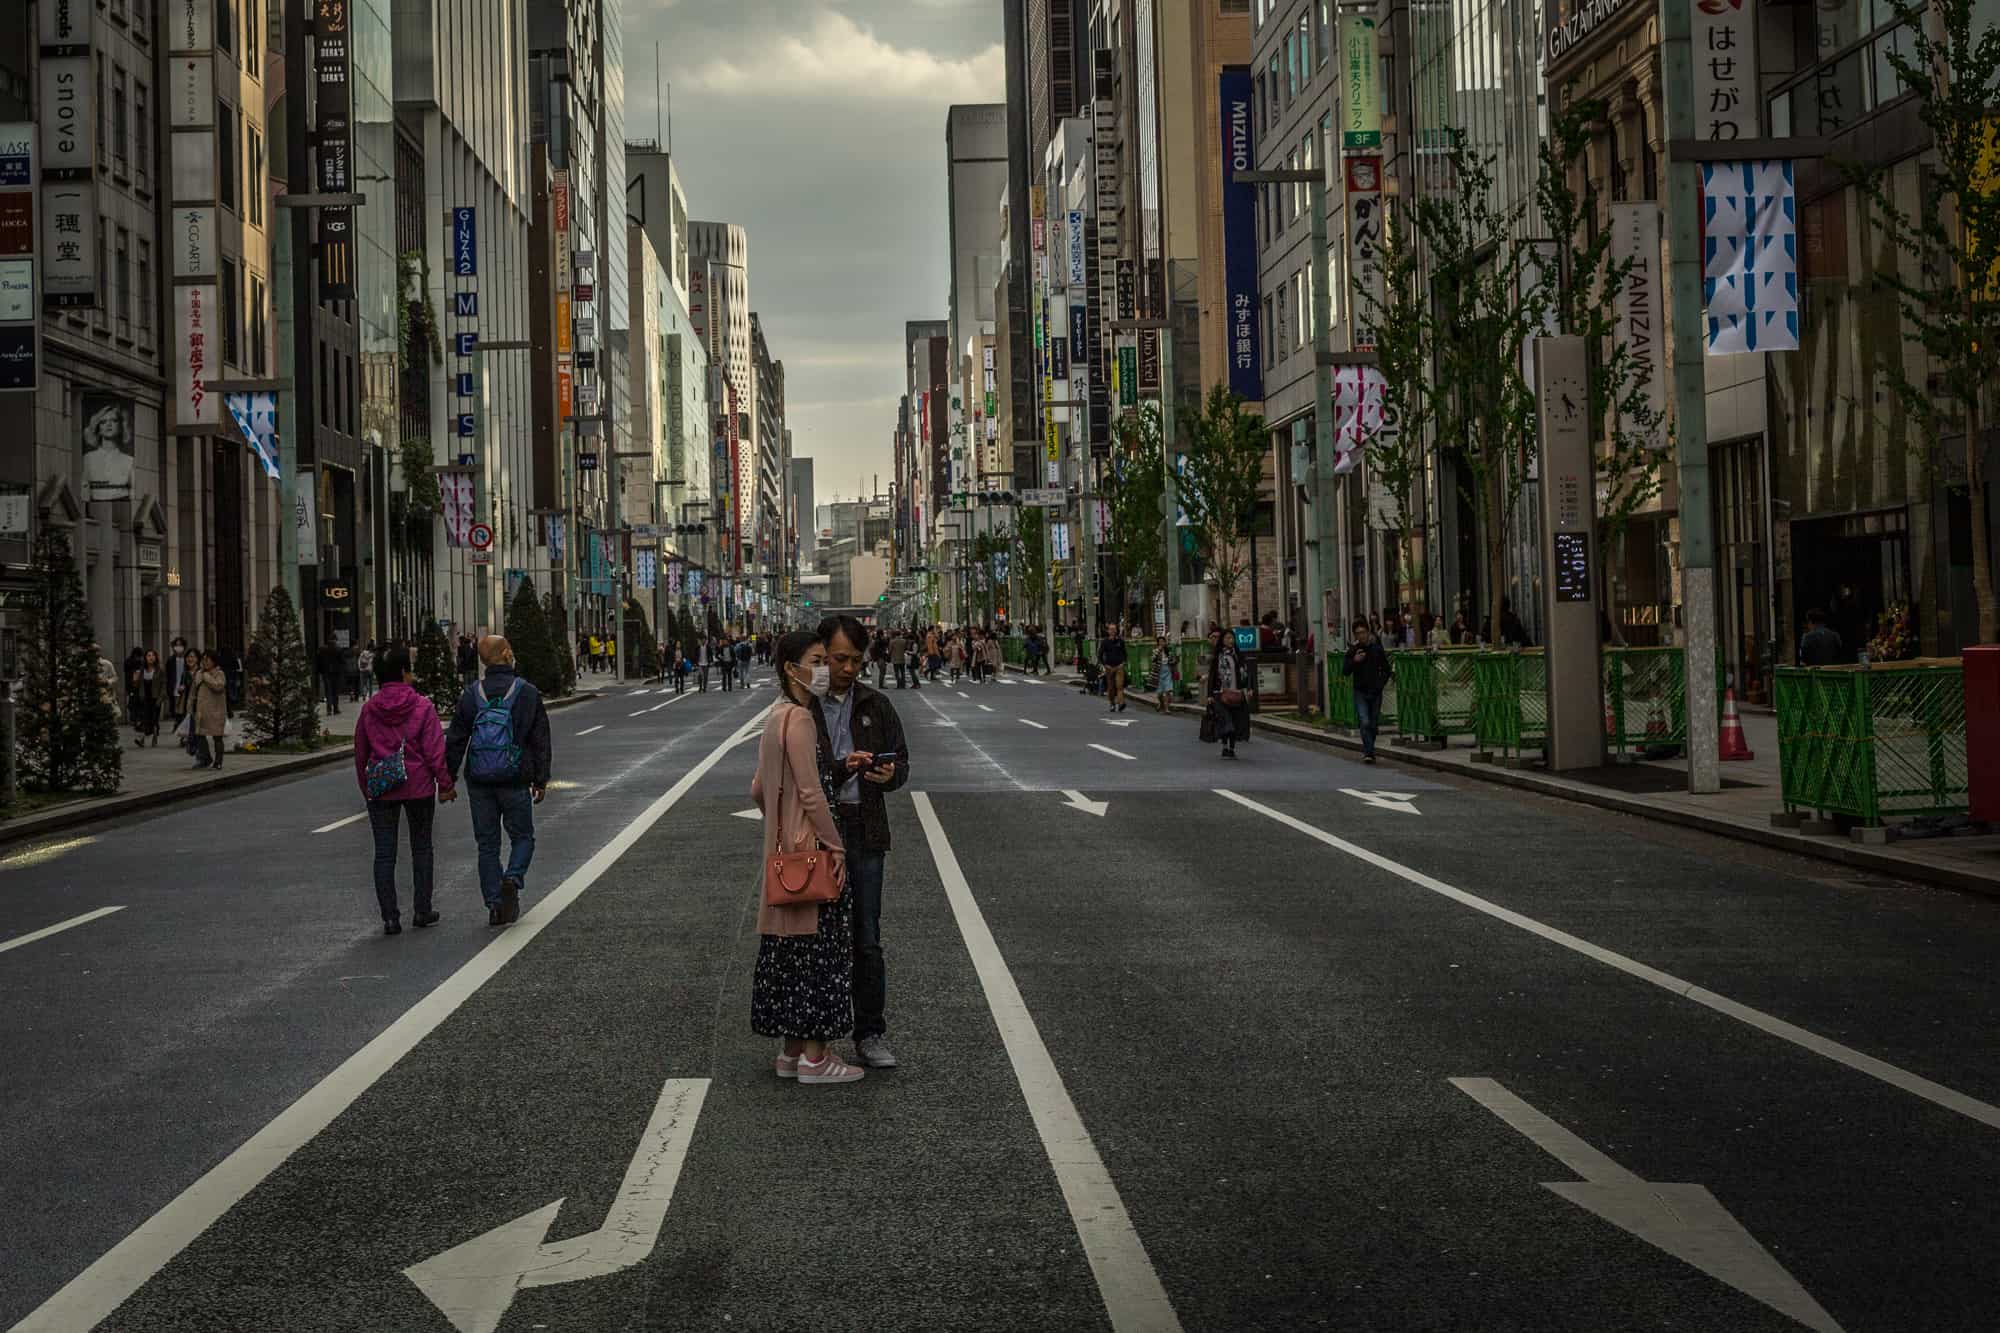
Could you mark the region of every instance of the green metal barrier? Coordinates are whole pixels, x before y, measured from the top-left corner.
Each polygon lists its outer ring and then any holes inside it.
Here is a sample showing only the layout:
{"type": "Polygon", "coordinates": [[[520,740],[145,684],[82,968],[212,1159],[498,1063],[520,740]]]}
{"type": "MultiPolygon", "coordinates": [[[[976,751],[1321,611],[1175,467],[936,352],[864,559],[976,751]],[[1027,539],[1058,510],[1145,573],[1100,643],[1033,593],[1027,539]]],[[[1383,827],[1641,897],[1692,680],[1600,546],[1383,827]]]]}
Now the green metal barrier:
{"type": "Polygon", "coordinates": [[[1778,668],[1775,695],[1779,737],[1781,790],[1786,809],[1844,814],[1877,826],[1887,817],[1967,813],[1969,807],[1963,684],[1959,658],[1855,666],[1778,668]]]}
{"type": "Polygon", "coordinates": [[[1074,666],[1077,652],[1077,640],[1075,636],[1059,635],[1052,639],[1053,655],[1052,665],[1074,666]]]}
{"type": "Polygon", "coordinates": [[[1663,745],[1686,745],[1687,736],[1684,651],[1678,647],[1607,647],[1603,650],[1602,677],[1605,696],[1608,744],[1621,756],[1629,749],[1663,745]]]}
{"type": "Polygon", "coordinates": [[[1477,699],[1476,662],[1480,650],[1472,648],[1400,649],[1390,654],[1396,703],[1396,726],[1398,735],[1437,742],[1446,742],[1451,735],[1473,735],[1477,699]]]}
{"type": "MultiPolygon", "coordinates": [[[[1359,726],[1351,677],[1341,674],[1343,653],[1327,653],[1325,665],[1327,676],[1327,714],[1330,724],[1351,729],[1359,726]]],[[[1397,724],[1397,688],[1392,664],[1392,678],[1384,690],[1381,712],[1377,728],[1384,732],[1393,730],[1397,724]]]]}
{"type": "Polygon", "coordinates": [[[1545,655],[1541,648],[1479,651],[1474,662],[1476,689],[1474,729],[1477,742],[1482,749],[1497,749],[1508,756],[1518,756],[1523,750],[1545,748],[1547,737],[1547,672],[1545,655]]]}
{"type": "Polygon", "coordinates": [[[1010,635],[1002,639],[1002,654],[1004,663],[1013,666],[1024,666],[1026,659],[1026,643],[1025,638],[1010,635]]]}

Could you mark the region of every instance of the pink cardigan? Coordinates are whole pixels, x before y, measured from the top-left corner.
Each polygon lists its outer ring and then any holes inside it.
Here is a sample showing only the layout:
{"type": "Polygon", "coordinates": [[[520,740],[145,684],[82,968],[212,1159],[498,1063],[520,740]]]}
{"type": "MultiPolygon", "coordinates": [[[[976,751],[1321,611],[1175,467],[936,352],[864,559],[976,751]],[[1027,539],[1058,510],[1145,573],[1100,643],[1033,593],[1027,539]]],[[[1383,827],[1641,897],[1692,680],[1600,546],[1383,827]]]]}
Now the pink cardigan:
{"type": "MultiPolygon", "coordinates": [[[[763,811],[763,852],[766,860],[775,853],[809,849],[815,834],[823,847],[841,852],[844,848],[818,777],[817,729],[808,710],[786,698],[774,707],[760,740],[757,769],[751,784],[752,801],[763,811]],[[777,798],[778,808],[774,811],[768,798],[777,798]]],[[[777,907],[762,904],[763,864],[760,860],[757,888],[760,904],[757,926],[760,935],[794,936],[818,933],[818,904],[777,907]]]]}

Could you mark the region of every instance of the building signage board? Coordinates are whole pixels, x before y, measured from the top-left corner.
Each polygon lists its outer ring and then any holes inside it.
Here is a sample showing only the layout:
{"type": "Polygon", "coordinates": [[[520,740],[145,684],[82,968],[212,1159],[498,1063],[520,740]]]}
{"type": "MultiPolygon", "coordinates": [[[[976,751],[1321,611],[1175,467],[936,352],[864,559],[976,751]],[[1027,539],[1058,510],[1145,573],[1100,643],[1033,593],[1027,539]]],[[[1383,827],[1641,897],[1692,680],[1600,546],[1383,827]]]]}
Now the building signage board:
{"type": "Polygon", "coordinates": [[[42,234],[44,250],[43,301],[45,308],[96,306],[99,276],[97,272],[98,220],[95,185],[88,181],[54,183],[45,181],[42,190],[42,234]]]}
{"type": "Polygon", "coordinates": [[[1116,369],[1120,407],[1136,407],[1139,380],[1137,347],[1129,343],[1118,346],[1116,369]]]}
{"type": "Polygon", "coordinates": [[[1081,287],[1087,283],[1087,262],[1084,231],[1084,213],[1080,210],[1070,210],[1066,215],[1065,236],[1068,265],[1068,286],[1081,287]]]}
{"type": "Polygon", "coordinates": [[[176,406],[172,425],[176,433],[202,433],[220,423],[220,398],[204,386],[219,374],[219,359],[215,343],[217,287],[207,284],[175,286],[175,322],[171,339],[176,363],[176,406]]]}
{"type": "Polygon", "coordinates": [[[473,277],[477,275],[476,210],[472,207],[456,207],[452,214],[453,272],[458,277],[473,277]]]}
{"type": "Polygon", "coordinates": [[[0,326],[0,390],[32,390],[36,388],[36,334],[33,325],[0,326]]]}
{"type": "Polygon", "coordinates": [[[44,179],[73,179],[89,176],[94,168],[95,114],[90,53],[86,50],[74,55],[42,55],[39,74],[40,156],[44,179]]]}
{"type": "Polygon", "coordinates": [[[1138,391],[1156,393],[1161,389],[1161,347],[1159,330],[1145,329],[1139,332],[1137,353],[1138,363],[1138,391]]]}
{"type": "Polygon", "coordinates": [[[1657,449],[1665,446],[1665,373],[1663,326],[1661,318],[1661,217],[1659,205],[1652,201],[1610,204],[1611,256],[1614,265],[1630,265],[1615,303],[1614,338],[1625,345],[1633,367],[1633,389],[1637,391],[1654,425],[1644,432],[1646,445],[1657,449]]]}
{"type": "MultiPolygon", "coordinates": [[[[319,193],[344,194],[352,192],[351,55],[348,0],[316,0],[312,7],[311,39],[314,98],[312,125],[316,170],[314,179],[319,193]]],[[[323,300],[352,300],[355,295],[355,260],[351,207],[343,205],[319,208],[320,294],[323,300]]]]}
{"type": "Polygon", "coordinates": [[[1116,284],[1116,318],[1120,320],[1132,320],[1137,318],[1137,281],[1136,262],[1128,258],[1119,258],[1116,262],[1115,276],[1116,284]]]}
{"type": "Polygon", "coordinates": [[[85,46],[90,42],[93,7],[89,0],[45,0],[39,7],[38,39],[43,48],[85,46]]]}
{"type": "Polygon", "coordinates": [[[1693,52],[1692,101],[1696,119],[1696,138],[1711,140],[1738,140],[1758,137],[1760,130],[1755,0],[1673,0],[1689,6],[1691,48],[1693,52]]]}
{"type": "Polygon", "coordinates": [[[36,390],[38,382],[38,312],[35,291],[35,125],[23,122],[0,124],[0,257],[0,310],[0,391],[36,390]]]}
{"type": "Polygon", "coordinates": [[[171,213],[171,241],[173,257],[173,277],[180,278],[213,276],[217,271],[216,224],[216,208],[208,206],[176,206],[171,213]]]}
{"type": "Polygon", "coordinates": [[[1233,393],[1252,402],[1262,400],[1259,311],[1260,301],[1255,207],[1257,187],[1235,180],[1238,173],[1255,168],[1251,74],[1247,67],[1229,66],[1220,75],[1221,130],[1223,147],[1221,204],[1224,254],[1224,281],[1229,313],[1227,330],[1228,386],[1233,393]]]}
{"type": "Polygon", "coordinates": [[[212,57],[206,53],[177,55],[168,60],[169,81],[167,102],[170,126],[176,128],[210,127],[214,123],[215,95],[212,57]]]}
{"type": "Polygon", "coordinates": [[[0,324],[32,320],[35,316],[33,300],[33,258],[10,258],[0,260],[0,324]]]}
{"type": "Polygon", "coordinates": [[[170,137],[170,189],[173,200],[212,203],[217,197],[216,152],[216,134],[210,129],[175,131],[170,137]]]}
{"type": "Polygon", "coordinates": [[[1348,14],[1341,19],[1341,44],[1342,64],[1341,85],[1342,151],[1354,152],[1379,150],[1381,143],[1381,114],[1378,81],[1379,62],[1375,18],[1365,14],[1348,14]]]}
{"type": "Polygon", "coordinates": [[[34,126],[31,122],[0,123],[0,190],[33,186],[34,181],[33,168],[34,126]]]}
{"type": "Polygon", "coordinates": [[[212,0],[168,0],[167,6],[169,23],[169,48],[175,52],[204,51],[212,47],[214,29],[212,7],[212,0]]]}
{"type": "Polygon", "coordinates": [[[35,195],[26,191],[0,193],[0,256],[25,256],[34,253],[35,230],[34,209],[35,195]]]}
{"type": "Polygon", "coordinates": [[[1353,351],[1374,350],[1376,308],[1383,296],[1379,252],[1382,236],[1381,190],[1381,158],[1372,155],[1352,157],[1345,160],[1346,206],[1348,225],[1348,265],[1352,290],[1348,306],[1352,313],[1353,351]]]}
{"type": "Polygon", "coordinates": [[[1545,77],[1559,66],[1577,45],[1625,8],[1629,0],[1568,0],[1568,15],[1552,26],[1547,34],[1545,60],[1545,77]]]}

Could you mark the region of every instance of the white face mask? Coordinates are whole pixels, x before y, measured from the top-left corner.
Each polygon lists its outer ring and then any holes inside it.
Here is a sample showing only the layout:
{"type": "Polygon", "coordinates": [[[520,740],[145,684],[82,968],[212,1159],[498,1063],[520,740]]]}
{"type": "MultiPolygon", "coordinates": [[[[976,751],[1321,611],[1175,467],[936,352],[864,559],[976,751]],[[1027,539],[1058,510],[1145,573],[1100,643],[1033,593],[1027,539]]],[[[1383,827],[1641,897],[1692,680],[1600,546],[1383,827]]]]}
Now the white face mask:
{"type": "MultiPolygon", "coordinates": [[[[810,668],[810,678],[799,682],[816,698],[826,698],[830,692],[830,667],[823,663],[810,668]]],[[[799,680],[795,674],[792,679],[799,680]]]]}

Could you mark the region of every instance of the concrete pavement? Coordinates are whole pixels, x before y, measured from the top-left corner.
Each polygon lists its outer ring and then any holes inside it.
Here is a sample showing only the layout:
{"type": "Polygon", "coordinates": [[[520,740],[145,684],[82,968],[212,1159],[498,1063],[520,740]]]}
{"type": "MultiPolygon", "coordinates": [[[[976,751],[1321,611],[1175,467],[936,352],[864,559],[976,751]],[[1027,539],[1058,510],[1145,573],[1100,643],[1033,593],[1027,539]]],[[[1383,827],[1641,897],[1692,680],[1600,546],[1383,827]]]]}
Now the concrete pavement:
{"type": "Polygon", "coordinates": [[[0,1266],[0,1326],[143,1329],[1244,1329],[1990,1329],[2000,1169],[2000,1053],[1980,1037],[2000,1015],[1996,905],[1480,783],[1254,739],[1228,764],[1185,723],[1021,681],[890,693],[911,737],[913,783],[896,797],[884,926],[897,1071],[831,1090],[779,1083],[747,1022],[758,848],[746,798],[759,693],[608,696],[558,725],[558,773],[521,927],[485,928],[455,821],[441,848],[439,930],[373,934],[360,826],[310,833],[357,807],[350,775],[326,775],[205,805],[203,831],[146,823],[11,872],[0,941],[107,904],[125,909],[0,954],[14,1026],[0,1035],[0,1122],[15,1128],[1,1205],[38,1221],[0,1266]],[[684,1096],[677,1138],[645,1137],[665,1093],[684,1096]]]}

